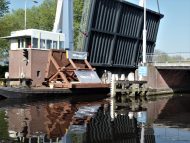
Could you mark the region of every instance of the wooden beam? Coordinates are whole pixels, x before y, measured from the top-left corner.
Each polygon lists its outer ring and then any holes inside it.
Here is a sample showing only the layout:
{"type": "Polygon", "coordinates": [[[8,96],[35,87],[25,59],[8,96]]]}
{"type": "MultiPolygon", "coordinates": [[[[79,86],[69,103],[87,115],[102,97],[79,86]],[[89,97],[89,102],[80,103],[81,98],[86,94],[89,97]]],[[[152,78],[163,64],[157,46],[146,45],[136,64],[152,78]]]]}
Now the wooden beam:
{"type": "Polygon", "coordinates": [[[75,64],[72,59],[69,59],[70,62],[73,67],[77,70],[78,69],[76,65],[75,64]]]}
{"type": "Polygon", "coordinates": [[[87,60],[85,59],[84,61],[88,68],[92,70],[94,69],[92,67],[87,60]]]}
{"type": "Polygon", "coordinates": [[[56,69],[59,70],[60,68],[55,59],[53,59],[55,58],[51,56],[50,60],[51,60],[56,69]]]}

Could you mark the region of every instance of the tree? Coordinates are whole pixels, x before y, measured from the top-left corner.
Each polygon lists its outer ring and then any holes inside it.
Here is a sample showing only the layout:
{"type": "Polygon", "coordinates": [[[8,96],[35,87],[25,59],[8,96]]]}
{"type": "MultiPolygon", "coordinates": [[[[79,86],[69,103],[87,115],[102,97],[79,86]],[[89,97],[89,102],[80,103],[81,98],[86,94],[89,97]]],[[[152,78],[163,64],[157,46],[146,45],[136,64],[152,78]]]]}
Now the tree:
{"type": "Polygon", "coordinates": [[[9,1],[5,0],[0,0],[0,17],[5,16],[3,15],[9,11],[9,6],[7,6],[11,3],[9,1]]]}
{"type": "Polygon", "coordinates": [[[46,0],[38,7],[33,7],[30,9],[28,9],[27,24],[27,28],[34,28],[43,30],[52,31],[55,17],[56,9],[56,1],[54,0],[46,0]]]}
{"type": "Polygon", "coordinates": [[[75,46],[77,46],[77,42],[78,38],[77,40],[80,30],[79,31],[80,27],[80,26],[82,15],[82,11],[83,13],[82,9],[83,11],[84,0],[74,0],[74,11],[73,9],[74,13],[74,43],[75,49],[79,48],[75,46]]]}
{"type": "Polygon", "coordinates": [[[7,140],[9,136],[8,133],[8,124],[5,119],[6,115],[5,117],[5,112],[1,110],[0,111],[0,128],[1,126],[0,133],[0,140],[3,139],[7,140]]]}
{"type": "MultiPolygon", "coordinates": [[[[55,18],[56,10],[57,0],[44,0],[44,1],[40,6],[36,7],[35,6],[29,9],[27,9],[27,24],[26,24],[28,29],[30,28],[39,29],[43,30],[52,31],[55,18]]],[[[24,29],[24,9],[13,10],[12,12],[5,15],[0,19],[0,37],[2,37],[10,35],[11,31],[21,30],[24,29]]],[[[84,0],[74,0],[74,45],[76,45],[77,37],[79,32],[81,17],[82,17],[83,1],[84,0]]],[[[6,53],[9,49],[9,43],[5,40],[0,39],[0,58],[2,57],[3,59],[2,53],[6,53]]],[[[2,0],[0,0],[1,3],[2,0]]],[[[3,0],[4,2],[5,2],[5,0],[3,0]]],[[[6,1],[7,2],[8,5],[8,1],[6,1]]]]}
{"type": "MultiPolygon", "coordinates": [[[[31,9],[27,9],[27,28],[32,28],[46,30],[52,31],[53,27],[54,20],[56,8],[56,1],[54,0],[46,0],[38,7],[32,7],[31,9]]],[[[8,36],[13,31],[21,30],[24,29],[24,9],[13,10],[12,12],[5,15],[0,19],[0,37],[8,36]]],[[[9,48],[9,42],[5,40],[1,39],[0,40],[0,59],[1,59],[7,56],[9,48]]]]}
{"type": "MultiPolygon", "coordinates": [[[[16,11],[15,12],[6,14],[5,16],[0,19],[0,37],[2,37],[10,35],[11,31],[20,30],[18,29],[23,29],[22,26],[23,28],[24,19],[22,22],[22,20],[24,16],[24,11],[20,9],[16,11]]],[[[0,59],[5,59],[3,58],[8,56],[9,45],[9,41],[2,39],[0,39],[0,59]]]]}

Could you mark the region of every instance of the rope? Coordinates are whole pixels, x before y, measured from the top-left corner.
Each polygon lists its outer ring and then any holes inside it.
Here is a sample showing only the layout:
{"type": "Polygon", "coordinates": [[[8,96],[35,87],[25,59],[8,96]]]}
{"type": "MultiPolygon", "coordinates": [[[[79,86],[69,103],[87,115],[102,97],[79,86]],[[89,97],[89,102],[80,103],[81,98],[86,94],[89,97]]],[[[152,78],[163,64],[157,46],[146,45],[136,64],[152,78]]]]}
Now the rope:
{"type": "Polygon", "coordinates": [[[159,0],[157,0],[158,11],[160,14],[160,11],[159,0]]]}

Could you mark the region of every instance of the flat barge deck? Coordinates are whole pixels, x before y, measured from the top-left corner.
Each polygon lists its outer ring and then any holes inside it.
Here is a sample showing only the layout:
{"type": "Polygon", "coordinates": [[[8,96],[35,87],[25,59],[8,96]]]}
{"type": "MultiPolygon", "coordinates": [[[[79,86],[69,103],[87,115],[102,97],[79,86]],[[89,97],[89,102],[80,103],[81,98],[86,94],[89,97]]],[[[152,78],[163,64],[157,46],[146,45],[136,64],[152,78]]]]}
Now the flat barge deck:
{"type": "Polygon", "coordinates": [[[0,87],[0,95],[1,97],[10,98],[21,98],[36,97],[59,96],[74,95],[78,95],[85,94],[83,95],[92,94],[107,94],[111,91],[110,90],[109,88],[79,88],[75,89],[61,88],[54,88],[52,89],[47,87],[33,88],[26,88],[6,87],[0,87]]]}

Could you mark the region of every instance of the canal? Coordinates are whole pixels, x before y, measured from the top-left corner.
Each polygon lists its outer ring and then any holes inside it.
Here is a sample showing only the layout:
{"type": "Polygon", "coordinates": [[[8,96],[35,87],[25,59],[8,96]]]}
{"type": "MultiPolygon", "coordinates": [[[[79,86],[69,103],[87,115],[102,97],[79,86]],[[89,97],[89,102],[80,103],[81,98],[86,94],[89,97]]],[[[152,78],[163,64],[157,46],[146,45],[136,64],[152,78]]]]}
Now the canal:
{"type": "Polygon", "coordinates": [[[190,94],[180,94],[178,95],[169,95],[157,97],[137,98],[127,98],[123,96],[118,96],[115,98],[111,98],[102,95],[76,96],[71,96],[63,98],[49,99],[32,99],[0,100],[0,143],[16,143],[20,142],[43,143],[48,143],[52,142],[59,143],[142,143],[140,142],[149,143],[190,143],[190,94]]]}

